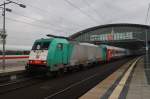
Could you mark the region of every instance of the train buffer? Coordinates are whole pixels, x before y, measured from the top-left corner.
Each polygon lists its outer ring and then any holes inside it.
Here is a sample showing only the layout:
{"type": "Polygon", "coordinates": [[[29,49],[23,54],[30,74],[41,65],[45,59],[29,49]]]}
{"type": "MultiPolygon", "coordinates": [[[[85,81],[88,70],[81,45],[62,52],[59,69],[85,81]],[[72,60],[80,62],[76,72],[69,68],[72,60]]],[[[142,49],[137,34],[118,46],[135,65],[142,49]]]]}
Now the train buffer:
{"type": "Polygon", "coordinates": [[[135,59],[130,62],[127,63],[120,68],[105,79],[94,87],[88,91],[78,99],[149,99],[150,95],[150,73],[149,69],[146,69],[145,66],[144,61],[144,57],[142,57],[136,60],[135,59]]]}

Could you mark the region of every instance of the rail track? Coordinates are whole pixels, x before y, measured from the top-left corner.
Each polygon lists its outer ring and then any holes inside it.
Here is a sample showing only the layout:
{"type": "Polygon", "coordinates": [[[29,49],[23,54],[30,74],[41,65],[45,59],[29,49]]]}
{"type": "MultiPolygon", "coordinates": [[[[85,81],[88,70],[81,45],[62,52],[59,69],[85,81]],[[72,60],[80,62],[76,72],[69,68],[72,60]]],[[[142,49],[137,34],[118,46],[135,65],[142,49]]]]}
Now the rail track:
{"type": "Polygon", "coordinates": [[[15,91],[15,90],[30,86],[40,83],[46,80],[43,80],[43,76],[44,78],[43,74],[42,76],[37,75],[39,76],[33,76],[25,77],[21,79],[16,80],[7,82],[8,83],[1,83],[0,86],[1,91],[0,89],[0,94],[3,94],[8,92],[15,91]]]}
{"type": "MultiPolygon", "coordinates": [[[[33,96],[38,97],[41,99],[45,98],[46,99],[47,99],[59,96],[71,90],[71,91],[75,89],[77,85],[77,89],[79,86],[86,87],[82,85],[88,83],[88,84],[92,82],[93,83],[89,85],[91,86],[87,86],[84,91],[87,90],[93,86],[97,83],[104,79],[105,77],[118,68],[118,66],[115,67],[115,68],[112,66],[110,65],[115,65],[119,62],[114,62],[107,64],[103,64],[105,65],[104,66],[100,67],[96,65],[95,66],[95,67],[91,69],[86,69],[81,71],[81,73],[78,69],[70,73],[70,72],[65,73],[64,76],[59,77],[55,78],[51,77],[51,78],[44,76],[34,77],[21,79],[17,81],[13,82],[6,83],[4,84],[0,84],[0,98],[6,99],[5,98],[5,97],[10,98],[19,98],[26,99],[28,98],[33,99],[33,96]],[[42,90],[46,91],[46,94],[44,95],[41,94],[40,90],[42,90]],[[20,94],[22,92],[27,95],[24,97],[23,98],[20,94]],[[111,66],[110,68],[109,69],[105,69],[108,67],[106,65],[111,66]],[[12,97],[11,94],[14,94],[15,97],[12,97]],[[38,91],[37,88],[40,88],[38,91]],[[18,95],[17,93],[19,92],[19,94],[18,95]],[[96,79],[99,78],[99,80],[96,79]],[[111,72],[109,71],[112,70],[111,72]],[[103,70],[104,68],[104,72],[103,70]],[[78,70],[79,72],[77,72],[78,70]],[[28,96],[27,94],[28,92],[28,96]],[[77,73],[74,73],[75,72],[77,73]],[[96,73],[97,72],[99,73],[96,73]]],[[[126,61],[122,62],[120,60],[119,64],[125,64],[123,63],[130,59],[126,59],[126,61]]],[[[82,94],[83,92],[79,93],[82,94]]],[[[82,91],[84,89],[83,87],[82,91]]],[[[75,96],[77,97],[76,94],[75,96]]]]}

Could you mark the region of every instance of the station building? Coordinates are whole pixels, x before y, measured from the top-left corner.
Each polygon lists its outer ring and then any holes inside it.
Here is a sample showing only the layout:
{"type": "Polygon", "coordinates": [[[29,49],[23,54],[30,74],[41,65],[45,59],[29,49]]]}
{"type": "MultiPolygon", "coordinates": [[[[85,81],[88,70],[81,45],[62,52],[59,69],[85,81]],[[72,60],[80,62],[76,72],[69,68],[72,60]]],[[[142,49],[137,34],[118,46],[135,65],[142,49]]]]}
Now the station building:
{"type": "Polygon", "coordinates": [[[146,44],[146,37],[149,42],[150,40],[150,26],[146,25],[138,24],[119,23],[120,24],[110,24],[102,25],[86,29],[78,32],[70,36],[71,39],[81,42],[87,42],[97,44],[107,44],[120,47],[132,49],[143,48],[146,44]],[[146,36],[147,33],[147,38],[146,36]]]}

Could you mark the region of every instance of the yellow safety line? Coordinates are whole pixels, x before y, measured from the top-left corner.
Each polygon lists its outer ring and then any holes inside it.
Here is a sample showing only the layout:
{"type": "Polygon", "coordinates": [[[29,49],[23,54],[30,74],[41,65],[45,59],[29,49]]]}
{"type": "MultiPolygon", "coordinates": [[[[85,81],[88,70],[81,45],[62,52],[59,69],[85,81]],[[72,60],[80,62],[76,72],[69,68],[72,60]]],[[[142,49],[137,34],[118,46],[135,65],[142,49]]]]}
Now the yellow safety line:
{"type": "Polygon", "coordinates": [[[129,76],[135,65],[140,58],[137,58],[139,59],[135,59],[137,60],[132,64],[123,77],[117,86],[113,91],[109,98],[110,99],[118,99],[121,93],[121,91],[122,91],[129,76]]]}
{"type": "MultiPolygon", "coordinates": [[[[124,66],[119,66],[122,68],[120,68],[113,73],[101,82],[91,89],[86,93],[79,98],[80,99],[100,99],[100,97],[102,97],[112,85],[118,78],[118,76],[119,78],[121,74],[122,75],[125,70],[124,68],[128,69],[126,67],[126,65],[129,65],[130,62],[131,64],[131,61],[134,62],[136,60],[132,61],[131,59],[130,61],[125,64],[122,65],[124,66]]],[[[128,67],[130,66],[127,66],[128,67]]]]}

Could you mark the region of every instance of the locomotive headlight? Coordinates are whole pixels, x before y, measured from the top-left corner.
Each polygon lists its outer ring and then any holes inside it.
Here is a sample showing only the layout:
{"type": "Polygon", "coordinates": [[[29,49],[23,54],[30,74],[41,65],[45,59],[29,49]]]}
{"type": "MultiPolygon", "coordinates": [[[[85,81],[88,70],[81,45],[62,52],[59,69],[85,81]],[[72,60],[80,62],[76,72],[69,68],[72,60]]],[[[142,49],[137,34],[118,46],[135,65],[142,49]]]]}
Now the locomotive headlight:
{"type": "Polygon", "coordinates": [[[43,60],[43,64],[46,64],[48,62],[44,61],[43,60]]]}

